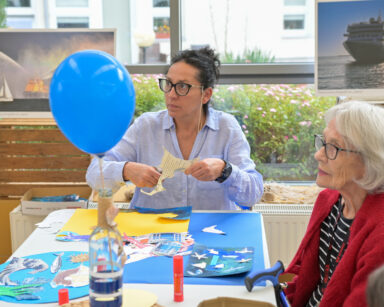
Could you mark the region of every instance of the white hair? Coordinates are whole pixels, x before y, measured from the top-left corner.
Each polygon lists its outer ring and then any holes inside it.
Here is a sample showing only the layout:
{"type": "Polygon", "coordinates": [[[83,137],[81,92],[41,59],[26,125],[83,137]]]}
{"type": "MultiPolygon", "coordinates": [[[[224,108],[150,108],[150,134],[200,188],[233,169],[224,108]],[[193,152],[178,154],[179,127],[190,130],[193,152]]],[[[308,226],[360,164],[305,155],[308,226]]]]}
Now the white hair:
{"type": "Polygon", "coordinates": [[[327,124],[335,118],[336,129],[342,137],[348,149],[352,148],[360,153],[365,167],[365,172],[363,177],[355,182],[369,193],[373,193],[384,192],[384,108],[360,101],[351,101],[339,104],[329,109],[325,114],[325,120],[327,124]]]}

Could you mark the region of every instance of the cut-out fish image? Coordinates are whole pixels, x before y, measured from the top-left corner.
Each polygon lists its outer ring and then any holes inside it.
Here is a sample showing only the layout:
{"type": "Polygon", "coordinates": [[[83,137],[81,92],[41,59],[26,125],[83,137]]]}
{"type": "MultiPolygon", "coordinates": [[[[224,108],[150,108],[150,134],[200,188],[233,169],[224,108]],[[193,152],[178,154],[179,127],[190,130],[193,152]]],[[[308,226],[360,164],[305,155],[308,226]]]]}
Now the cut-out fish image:
{"type": "Polygon", "coordinates": [[[216,230],[217,225],[213,225],[208,227],[203,228],[203,232],[215,233],[216,234],[225,235],[226,233],[221,230],[217,229],[216,230]]]}
{"type": "Polygon", "coordinates": [[[217,251],[213,249],[208,249],[208,252],[212,254],[218,255],[218,251],[217,251]]]}
{"type": "Polygon", "coordinates": [[[234,252],[237,253],[253,253],[253,251],[252,250],[248,250],[248,248],[244,248],[244,249],[237,251],[234,252]]]}
{"type": "Polygon", "coordinates": [[[244,266],[240,266],[236,267],[230,267],[225,270],[225,272],[231,272],[240,270],[244,268],[244,266]]]}
{"type": "Polygon", "coordinates": [[[244,258],[243,259],[236,261],[240,263],[245,263],[250,261],[253,259],[251,258],[246,258],[248,259],[244,258]]]}
{"type": "Polygon", "coordinates": [[[206,255],[207,254],[198,254],[197,252],[193,252],[195,253],[191,256],[197,258],[198,260],[207,258],[206,255]]]}
{"type": "Polygon", "coordinates": [[[27,269],[33,269],[33,271],[28,273],[33,274],[44,271],[49,267],[44,261],[40,259],[36,259],[24,258],[14,257],[6,267],[0,273],[0,285],[17,285],[17,283],[10,280],[10,275],[14,272],[27,269]]]}
{"type": "Polygon", "coordinates": [[[223,258],[236,258],[239,256],[235,255],[223,255],[223,258]]]}
{"type": "Polygon", "coordinates": [[[58,286],[62,285],[66,287],[72,286],[73,287],[80,287],[88,284],[89,282],[89,269],[87,266],[81,265],[78,267],[66,270],[60,271],[56,274],[55,278],[50,283],[51,287],[55,288],[58,286]],[[74,276],[77,275],[79,276],[74,276]]]}
{"type": "Polygon", "coordinates": [[[204,262],[200,262],[202,263],[196,263],[192,264],[193,266],[203,269],[205,269],[207,264],[204,262]]]}
{"type": "Polygon", "coordinates": [[[38,278],[32,277],[26,277],[21,283],[22,285],[26,285],[43,284],[50,282],[50,279],[49,279],[42,277],[36,277],[38,278]]]}
{"type": "Polygon", "coordinates": [[[55,253],[53,254],[57,256],[56,257],[51,265],[50,269],[51,273],[55,273],[58,272],[62,265],[62,257],[64,254],[64,252],[60,252],[62,253],[55,253]]]}

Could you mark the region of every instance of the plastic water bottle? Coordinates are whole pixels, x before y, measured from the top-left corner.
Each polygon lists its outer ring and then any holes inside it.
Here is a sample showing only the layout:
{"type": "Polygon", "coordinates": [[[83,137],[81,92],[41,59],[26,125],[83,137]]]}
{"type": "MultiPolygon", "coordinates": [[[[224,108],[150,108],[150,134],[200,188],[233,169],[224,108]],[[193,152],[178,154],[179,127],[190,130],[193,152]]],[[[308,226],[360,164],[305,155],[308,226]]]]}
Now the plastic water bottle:
{"type": "Polygon", "coordinates": [[[112,191],[109,189],[99,190],[98,213],[98,225],[92,233],[89,240],[89,255],[90,277],[90,307],[118,307],[122,306],[122,282],[124,266],[124,255],[121,235],[116,228],[108,224],[106,216],[106,212],[110,206],[114,206],[112,198],[112,191]]]}

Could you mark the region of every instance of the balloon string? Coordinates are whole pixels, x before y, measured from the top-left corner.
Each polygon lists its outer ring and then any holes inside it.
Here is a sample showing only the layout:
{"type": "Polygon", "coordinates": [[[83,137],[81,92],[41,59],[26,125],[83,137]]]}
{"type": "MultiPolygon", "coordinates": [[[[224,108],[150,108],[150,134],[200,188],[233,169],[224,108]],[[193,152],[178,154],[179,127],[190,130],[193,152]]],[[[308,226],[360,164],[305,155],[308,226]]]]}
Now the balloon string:
{"type": "Polygon", "coordinates": [[[104,179],[102,165],[103,165],[103,161],[101,157],[98,157],[99,161],[100,175],[101,179],[102,189],[105,190],[104,179]]]}

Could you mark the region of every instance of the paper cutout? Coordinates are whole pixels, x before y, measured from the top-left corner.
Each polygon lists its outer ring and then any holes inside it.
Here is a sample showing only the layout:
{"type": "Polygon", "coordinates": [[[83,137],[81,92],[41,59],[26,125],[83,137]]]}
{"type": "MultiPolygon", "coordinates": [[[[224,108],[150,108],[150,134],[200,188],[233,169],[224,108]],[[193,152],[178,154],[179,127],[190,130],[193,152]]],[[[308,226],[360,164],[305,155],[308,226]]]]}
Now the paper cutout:
{"type": "Polygon", "coordinates": [[[191,256],[192,257],[196,257],[199,261],[200,259],[204,259],[208,258],[206,256],[206,254],[199,254],[196,252],[194,252],[191,256]]]}
{"type": "MultiPolygon", "coordinates": [[[[125,233],[129,236],[138,236],[153,233],[171,233],[169,232],[182,233],[188,231],[189,220],[178,220],[161,218],[164,214],[143,214],[136,212],[120,212],[115,219],[118,225],[117,227],[120,233],[125,233]]],[[[75,213],[71,217],[61,230],[57,236],[58,237],[62,236],[64,232],[70,232],[79,235],[87,235],[91,234],[93,226],[97,224],[97,210],[89,209],[76,209],[75,213]]]]}
{"type": "Polygon", "coordinates": [[[63,251],[62,253],[53,254],[57,256],[51,265],[50,269],[51,273],[55,273],[58,272],[62,265],[62,258],[60,258],[64,255],[63,251]]]}
{"type": "Polygon", "coordinates": [[[185,274],[186,276],[205,277],[229,275],[247,272],[247,271],[251,270],[253,263],[253,248],[223,248],[219,247],[215,248],[211,248],[201,245],[195,245],[187,265],[185,274]],[[247,253],[238,253],[240,252],[244,252],[246,249],[247,253]]]}
{"type": "MultiPolygon", "coordinates": [[[[55,289],[51,287],[50,283],[60,271],[52,274],[50,268],[58,256],[51,252],[42,254],[32,255],[20,258],[16,257],[12,258],[11,261],[0,265],[0,272],[4,277],[4,273],[9,272],[10,265],[13,260],[13,265],[17,262],[23,264],[24,269],[11,272],[8,276],[9,280],[16,285],[13,286],[0,286],[0,301],[22,304],[28,304],[35,303],[40,304],[57,302],[57,291],[64,286],[59,286],[55,289]],[[11,293],[9,288],[12,288],[11,293]],[[33,272],[35,274],[29,274],[33,272]]],[[[74,263],[70,260],[86,252],[70,251],[65,251],[61,257],[62,263],[61,270],[67,270],[79,267],[80,263],[74,263]]],[[[89,294],[89,287],[86,285],[75,288],[71,287],[68,288],[70,300],[85,296],[89,294]]],[[[79,282],[80,276],[73,276],[72,285],[82,285],[79,282]]],[[[83,280],[89,282],[89,273],[83,274],[83,280]]],[[[85,261],[83,266],[88,267],[88,261],[85,261]]]]}
{"type": "Polygon", "coordinates": [[[173,215],[165,215],[161,217],[166,218],[167,218],[179,220],[183,220],[190,219],[190,218],[192,211],[192,206],[181,206],[183,207],[163,208],[159,209],[155,208],[136,207],[133,209],[140,213],[153,213],[155,214],[170,213],[173,215]]]}
{"type": "Polygon", "coordinates": [[[215,233],[216,234],[225,235],[226,233],[221,230],[217,229],[216,230],[217,225],[212,225],[214,226],[211,226],[203,228],[203,232],[215,233]]]}
{"type": "Polygon", "coordinates": [[[10,262],[0,273],[0,285],[18,285],[18,283],[10,279],[11,274],[18,271],[32,269],[29,273],[31,274],[35,274],[39,272],[45,271],[49,267],[43,260],[39,259],[29,259],[25,258],[13,257],[10,262]]]}
{"type": "Polygon", "coordinates": [[[78,263],[85,262],[89,260],[89,255],[86,253],[82,253],[78,255],[74,255],[70,257],[70,261],[73,263],[78,263]]]}
{"type": "Polygon", "coordinates": [[[89,270],[88,266],[85,266],[81,264],[78,267],[70,269],[59,271],[50,284],[52,288],[56,288],[56,287],[61,285],[65,287],[80,287],[85,286],[89,284],[89,270]]]}
{"type": "Polygon", "coordinates": [[[153,195],[157,193],[165,190],[162,184],[163,180],[167,178],[173,178],[175,171],[183,171],[193,164],[195,162],[199,160],[198,158],[191,160],[185,160],[174,157],[171,153],[169,153],[163,146],[164,152],[161,163],[159,166],[159,168],[162,172],[157,184],[151,192],[146,192],[141,189],[141,192],[147,195],[153,195]]]}
{"type": "Polygon", "coordinates": [[[234,252],[243,254],[246,253],[253,253],[253,249],[249,250],[248,249],[246,246],[244,249],[236,251],[234,252]]]}
{"type": "Polygon", "coordinates": [[[24,300],[36,300],[40,299],[40,296],[33,294],[42,290],[41,284],[35,284],[31,285],[27,284],[28,285],[14,286],[4,286],[0,287],[0,296],[6,296],[15,298],[17,301],[24,300]]]}

